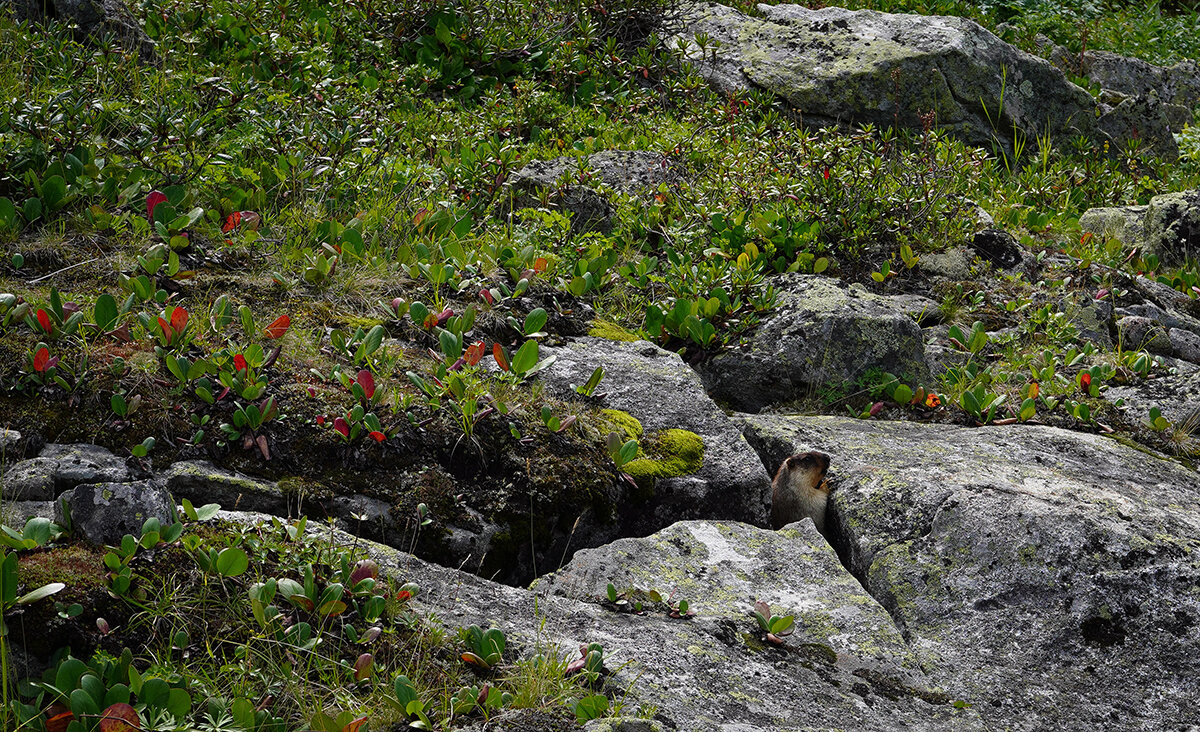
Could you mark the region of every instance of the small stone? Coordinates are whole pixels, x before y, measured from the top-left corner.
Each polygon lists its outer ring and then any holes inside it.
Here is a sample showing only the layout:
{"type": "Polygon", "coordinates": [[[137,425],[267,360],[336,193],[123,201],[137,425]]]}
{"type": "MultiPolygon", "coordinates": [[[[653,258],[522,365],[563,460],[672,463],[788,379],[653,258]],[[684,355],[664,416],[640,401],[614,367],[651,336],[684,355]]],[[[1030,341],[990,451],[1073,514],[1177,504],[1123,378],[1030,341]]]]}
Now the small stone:
{"type": "Polygon", "coordinates": [[[21,461],[15,464],[4,473],[0,495],[6,500],[18,501],[22,500],[37,501],[54,499],[56,494],[54,478],[57,462],[53,460],[39,457],[21,461]]]}
{"type": "Polygon", "coordinates": [[[72,524],[76,534],[96,544],[117,544],[125,534],[140,536],[143,524],[148,518],[155,517],[165,525],[173,521],[169,493],[151,481],[139,481],[131,483],[100,483],[80,485],[62,494],[61,499],[55,506],[55,521],[65,525],[64,502],[69,507],[72,524]]]}
{"type": "Polygon", "coordinates": [[[1172,346],[1166,327],[1157,321],[1145,316],[1130,315],[1120,318],[1117,322],[1118,337],[1123,350],[1139,350],[1144,349],[1150,352],[1165,355],[1172,355],[1172,346]]]}
{"type": "Polygon", "coordinates": [[[1190,362],[1200,364],[1200,336],[1190,331],[1175,328],[1168,331],[1170,343],[1177,357],[1190,362]]]}

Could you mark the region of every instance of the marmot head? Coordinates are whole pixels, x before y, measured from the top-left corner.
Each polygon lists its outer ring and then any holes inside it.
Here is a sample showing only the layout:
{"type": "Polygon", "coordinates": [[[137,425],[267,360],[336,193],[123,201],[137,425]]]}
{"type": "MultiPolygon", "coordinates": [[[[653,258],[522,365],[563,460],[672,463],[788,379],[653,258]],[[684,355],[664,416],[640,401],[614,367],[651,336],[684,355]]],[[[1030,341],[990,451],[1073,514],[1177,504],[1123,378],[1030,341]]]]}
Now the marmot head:
{"type": "Polygon", "coordinates": [[[780,466],[775,477],[775,481],[786,480],[793,483],[800,482],[809,488],[829,492],[830,487],[825,477],[830,464],[830,457],[826,454],[813,451],[791,455],[780,466]]]}

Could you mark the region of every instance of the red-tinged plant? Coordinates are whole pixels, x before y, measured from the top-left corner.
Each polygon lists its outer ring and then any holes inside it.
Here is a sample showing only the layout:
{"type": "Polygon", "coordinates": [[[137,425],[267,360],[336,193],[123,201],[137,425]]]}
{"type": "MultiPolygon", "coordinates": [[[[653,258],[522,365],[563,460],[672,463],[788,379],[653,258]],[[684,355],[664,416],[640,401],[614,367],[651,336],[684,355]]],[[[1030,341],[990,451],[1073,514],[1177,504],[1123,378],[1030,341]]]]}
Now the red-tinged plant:
{"type": "Polygon", "coordinates": [[[129,732],[142,729],[140,719],[135,709],[130,704],[117,702],[111,705],[102,712],[99,727],[100,732],[129,732]]]}
{"type": "Polygon", "coordinates": [[[156,319],[161,333],[159,340],[162,347],[170,349],[179,348],[187,342],[187,329],[190,315],[184,307],[175,307],[170,311],[169,318],[165,318],[161,315],[156,319]]]}
{"type": "Polygon", "coordinates": [[[356,682],[361,682],[366,680],[371,676],[373,669],[373,655],[369,653],[362,653],[356,660],[354,667],[354,677],[356,682]]]}
{"type": "Polygon", "coordinates": [[[362,559],[355,564],[351,571],[349,579],[349,584],[352,589],[361,581],[365,579],[377,579],[379,574],[379,567],[378,563],[370,559],[362,559]]]}
{"type": "Polygon", "coordinates": [[[349,439],[350,435],[350,428],[348,423],[343,417],[337,417],[333,422],[333,429],[341,435],[345,439],[349,439]]]}
{"type": "Polygon", "coordinates": [[[367,400],[373,399],[376,389],[374,378],[369,370],[363,369],[358,372],[356,379],[356,383],[362,390],[363,394],[367,400]]]}
{"type": "Polygon", "coordinates": [[[1087,373],[1083,373],[1080,377],[1080,384],[1081,390],[1085,393],[1089,392],[1091,384],[1091,374],[1087,373]]]}
{"type": "Polygon", "coordinates": [[[33,368],[36,373],[44,373],[47,369],[52,367],[51,360],[48,347],[42,345],[35,350],[33,358],[33,368]]]}
{"type": "Polygon", "coordinates": [[[316,424],[319,426],[324,426],[326,422],[326,417],[323,415],[318,415],[316,418],[316,424]]]}
{"type": "Polygon", "coordinates": [[[271,323],[265,330],[264,334],[267,338],[274,339],[282,338],[286,333],[290,326],[290,316],[284,314],[271,323]]]}
{"type": "Polygon", "coordinates": [[[43,329],[46,334],[52,334],[53,330],[53,326],[49,314],[43,309],[39,308],[36,313],[36,319],[39,326],[43,329]]]}
{"type": "Polygon", "coordinates": [[[481,341],[477,341],[466,349],[464,356],[465,362],[472,367],[478,365],[485,351],[485,344],[481,341]]]}
{"type": "Polygon", "coordinates": [[[494,304],[494,298],[492,294],[487,288],[479,290],[479,297],[489,304],[494,304]]]}
{"type": "Polygon", "coordinates": [[[235,371],[240,372],[246,371],[248,367],[247,361],[244,355],[240,353],[234,355],[233,360],[235,371]]]}
{"type": "Polygon", "coordinates": [[[66,732],[69,726],[74,719],[73,713],[64,705],[60,703],[51,704],[45,711],[46,718],[44,725],[46,732],[66,732]]]}
{"type": "Polygon", "coordinates": [[[160,204],[168,201],[167,196],[161,192],[156,190],[151,192],[146,198],[147,218],[152,221],[155,208],[160,204]]]}
{"type": "Polygon", "coordinates": [[[387,439],[386,435],[382,432],[378,431],[371,431],[368,433],[368,437],[377,442],[382,442],[387,439]]]}
{"type": "Polygon", "coordinates": [[[252,231],[257,231],[261,223],[261,219],[260,215],[252,211],[237,211],[227,216],[222,228],[222,233],[229,233],[239,226],[252,231]]]}
{"type": "Polygon", "coordinates": [[[508,352],[499,343],[493,344],[493,356],[499,368],[506,372],[510,370],[510,361],[508,352]]]}

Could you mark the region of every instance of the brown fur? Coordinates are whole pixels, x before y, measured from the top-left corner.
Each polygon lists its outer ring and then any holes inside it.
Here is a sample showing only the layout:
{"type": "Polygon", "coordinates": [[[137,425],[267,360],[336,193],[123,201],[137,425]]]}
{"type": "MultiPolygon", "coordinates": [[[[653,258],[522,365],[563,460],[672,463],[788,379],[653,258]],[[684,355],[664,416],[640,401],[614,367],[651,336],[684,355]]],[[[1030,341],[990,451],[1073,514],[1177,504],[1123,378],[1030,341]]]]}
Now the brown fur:
{"type": "Polygon", "coordinates": [[[819,531],[824,535],[825,523],[825,514],[830,488],[826,475],[830,462],[829,456],[819,452],[806,452],[792,455],[781,464],[774,478],[771,515],[772,527],[778,529],[789,523],[801,520],[806,516],[811,518],[819,531]]]}

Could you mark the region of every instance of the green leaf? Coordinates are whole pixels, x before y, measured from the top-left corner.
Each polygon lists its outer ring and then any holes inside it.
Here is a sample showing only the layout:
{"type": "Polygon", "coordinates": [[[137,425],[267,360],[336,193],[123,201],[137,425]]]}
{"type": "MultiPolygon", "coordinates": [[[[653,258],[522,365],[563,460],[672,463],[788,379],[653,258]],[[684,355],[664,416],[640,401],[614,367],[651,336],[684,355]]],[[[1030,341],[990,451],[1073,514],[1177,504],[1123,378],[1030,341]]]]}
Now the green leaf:
{"type": "Polygon", "coordinates": [[[65,202],[67,187],[66,182],[61,176],[53,175],[46,179],[42,184],[40,197],[47,210],[51,212],[58,210],[65,202]]]}
{"type": "Polygon", "coordinates": [[[511,370],[518,375],[524,375],[530,371],[537,362],[539,349],[537,341],[533,340],[527,340],[512,357],[511,370]]]}
{"type": "Polygon", "coordinates": [[[524,324],[524,334],[528,337],[532,337],[536,334],[540,334],[548,321],[548,314],[546,310],[542,308],[537,308],[530,312],[525,319],[524,324]]]}
{"type": "Polygon", "coordinates": [[[112,330],[116,322],[118,315],[117,305],[114,298],[105,292],[97,298],[94,308],[93,315],[93,320],[102,332],[112,330]]]}
{"type": "Polygon", "coordinates": [[[234,577],[239,576],[248,570],[248,558],[245,551],[237,547],[228,547],[220,551],[217,557],[216,568],[218,573],[225,577],[234,577]]]}
{"type": "Polygon", "coordinates": [[[16,604],[21,605],[29,604],[50,596],[60,591],[66,587],[65,583],[55,582],[40,587],[27,593],[16,600],[16,604]]]}

